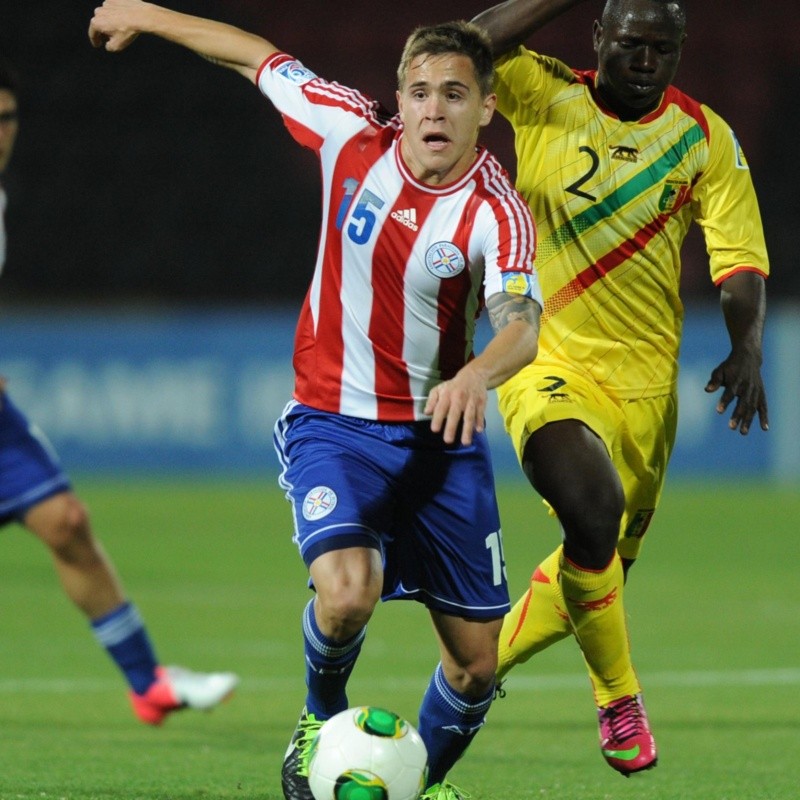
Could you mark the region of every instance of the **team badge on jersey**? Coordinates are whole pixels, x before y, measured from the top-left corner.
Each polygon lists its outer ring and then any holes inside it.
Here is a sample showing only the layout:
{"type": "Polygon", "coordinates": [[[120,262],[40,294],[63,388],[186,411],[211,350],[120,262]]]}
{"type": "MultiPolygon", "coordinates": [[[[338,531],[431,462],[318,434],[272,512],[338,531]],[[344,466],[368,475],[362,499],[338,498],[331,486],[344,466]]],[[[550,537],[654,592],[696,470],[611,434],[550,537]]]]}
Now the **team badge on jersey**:
{"type": "Polygon", "coordinates": [[[525,273],[512,272],[503,274],[502,281],[503,291],[507,293],[525,296],[529,298],[533,296],[533,285],[532,276],[525,273]]]}
{"type": "Polygon", "coordinates": [[[309,82],[317,77],[317,76],[298,61],[292,60],[278,66],[275,72],[298,86],[309,82]]]}
{"type": "Polygon", "coordinates": [[[303,517],[307,520],[311,521],[320,519],[331,513],[337,505],[337,495],[333,490],[325,486],[319,486],[310,490],[306,495],[303,501],[303,517]]]}
{"type": "Polygon", "coordinates": [[[686,202],[691,188],[689,182],[682,180],[675,180],[667,179],[658,204],[659,210],[661,213],[671,214],[679,208],[686,202]]]}
{"type": "Polygon", "coordinates": [[[425,255],[425,261],[427,269],[433,276],[444,279],[455,277],[463,271],[466,265],[466,260],[460,249],[451,242],[437,242],[429,247],[425,255]]]}

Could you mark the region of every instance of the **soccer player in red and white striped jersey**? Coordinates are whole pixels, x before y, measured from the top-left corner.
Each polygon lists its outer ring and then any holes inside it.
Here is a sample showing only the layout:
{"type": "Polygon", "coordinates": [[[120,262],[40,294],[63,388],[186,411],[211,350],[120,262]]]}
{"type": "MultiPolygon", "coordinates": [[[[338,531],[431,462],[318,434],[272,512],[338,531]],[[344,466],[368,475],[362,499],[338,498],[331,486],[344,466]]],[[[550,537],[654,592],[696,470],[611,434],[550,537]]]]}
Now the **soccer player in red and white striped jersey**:
{"type": "Polygon", "coordinates": [[[487,394],[535,358],[542,300],[534,268],[535,231],[530,212],[498,163],[476,140],[494,112],[492,55],[487,37],[465,21],[415,30],[408,39],[398,70],[398,114],[392,115],[360,92],[323,79],[267,41],[239,29],[133,0],[106,0],[89,25],[94,45],[121,51],[140,33],[150,33],[189,48],[253,81],[277,108],[295,140],[319,154],[323,202],[318,256],[295,336],[295,394],[275,428],[275,444],[283,469],[280,480],[294,509],[295,539],[316,593],[303,612],[307,696],[305,707],[283,763],[282,782],[286,800],[313,800],[308,784],[308,751],[313,735],[325,720],[348,707],[347,682],[366,636],[366,626],[379,599],[415,599],[429,608],[442,655],[422,702],[418,725],[429,754],[429,775],[423,798],[457,800],[463,795],[444,778],[481,726],[493,698],[499,629],[509,605],[500,527],[484,423],[487,394]],[[474,324],[485,303],[496,334],[480,354],[473,354],[474,324]]]}
{"type": "MultiPolygon", "coordinates": [[[[300,317],[295,352],[296,400],[322,410],[382,421],[423,420],[429,387],[455,376],[470,354],[474,324],[484,295],[491,296],[519,283],[525,293],[534,288],[531,263],[534,241],[533,221],[502,168],[486,150],[458,141],[459,136],[470,138],[492,110],[477,103],[471,112],[479,116],[460,132],[450,118],[428,119],[423,107],[431,90],[423,83],[400,103],[407,119],[414,114],[412,130],[357,91],[319,79],[289,55],[275,52],[259,69],[257,84],[278,108],[297,141],[319,152],[324,184],[323,220],[316,270],[300,317]],[[453,165],[449,152],[460,146],[464,152],[453,165]]],[[[464,87],[448,75],[451,106],[463,105],[464,87]]]]}

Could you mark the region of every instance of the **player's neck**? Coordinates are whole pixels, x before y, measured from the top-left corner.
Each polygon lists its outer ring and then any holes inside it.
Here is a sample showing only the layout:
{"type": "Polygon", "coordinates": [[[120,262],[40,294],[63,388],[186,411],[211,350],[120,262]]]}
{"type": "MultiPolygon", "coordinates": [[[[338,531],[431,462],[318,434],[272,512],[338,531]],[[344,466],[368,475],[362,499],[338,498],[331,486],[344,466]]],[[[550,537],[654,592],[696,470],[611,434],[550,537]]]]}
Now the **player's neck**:
{"type": "Polygon", "coordinates": [[[399,155],[405,167],[415,180],[423,184],[435,187],[440,187],[457,182],[469,171],[479,156],[479,149],[475,146],[464,152],[455,162],[448,164],[444,163],[440,166],[434,159],[429,165],[416,158],[405,138],[401,136],[399,146],[399,155]]]}

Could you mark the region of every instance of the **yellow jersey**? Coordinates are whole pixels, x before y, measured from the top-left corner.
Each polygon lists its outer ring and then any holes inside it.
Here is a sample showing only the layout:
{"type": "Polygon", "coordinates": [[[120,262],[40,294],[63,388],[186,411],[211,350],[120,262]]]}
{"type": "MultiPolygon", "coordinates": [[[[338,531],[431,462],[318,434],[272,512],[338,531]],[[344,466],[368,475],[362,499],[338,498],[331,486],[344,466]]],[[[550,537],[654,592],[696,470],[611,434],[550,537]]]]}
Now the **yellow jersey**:
{"type": "Polygon", "coordinates": [[[753,270],[767,277],[769,267],[759,209],[747,162],[731,129],[715,112],[670,85],[657,109],[637,121],[622,121],[603,105],[595,89],[596,71],[574,71],[558,60],[519,47],[496,63],[498,108],[514,128],[517,160],[517,188],[531,207],[538,231],[536,264],[545,300],[537,364],[567,364],[622,400],[670,393],[676,389],[683,309],[679,295],[681,247],[692,219],[701,225],[709,255],[711,279],[718,285],[737,270],[753,270]]]}

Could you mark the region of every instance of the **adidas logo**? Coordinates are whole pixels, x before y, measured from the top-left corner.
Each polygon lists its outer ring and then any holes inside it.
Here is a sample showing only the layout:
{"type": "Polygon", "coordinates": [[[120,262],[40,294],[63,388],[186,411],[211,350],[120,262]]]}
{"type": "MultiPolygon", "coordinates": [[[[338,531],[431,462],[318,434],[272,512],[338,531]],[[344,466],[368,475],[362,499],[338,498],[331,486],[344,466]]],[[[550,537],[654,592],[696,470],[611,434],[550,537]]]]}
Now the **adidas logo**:
{"type": "Polygon", "coordinates": [[[416,223],[416,209],[396,210],[392,211],[391,217],[415,232],[418,231],[419,227],[416,223]]]}

